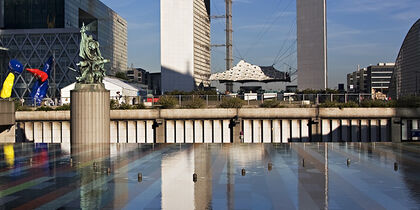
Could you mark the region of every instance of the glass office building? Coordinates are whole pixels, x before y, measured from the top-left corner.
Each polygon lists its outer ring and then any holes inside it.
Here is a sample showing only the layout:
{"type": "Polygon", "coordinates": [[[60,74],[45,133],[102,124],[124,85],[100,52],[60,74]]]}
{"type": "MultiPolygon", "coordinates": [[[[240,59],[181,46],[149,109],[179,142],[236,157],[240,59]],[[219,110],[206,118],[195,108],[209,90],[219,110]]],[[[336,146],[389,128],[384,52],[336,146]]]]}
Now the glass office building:
{"type": "MultiPolygon", "coordinates": [[[[76,65],[79,61],[80,28],[83,23],[88,26],[89,32],[100,44],[101,53],[104,58],[110,59],[111,63],[106,65],[107,73],[113,75],[116,71],[127,70],[127,21],[98,0],[82,0],[78,1],[70,0],[0,0],[0,46],[9,49],[3,52],[2,60],[18,59],[28,68],[41,68],[45,60],[51,56],[55,56],[56,64],[50,78],[50,90],[48,96],[57,98],[60,89],[74,82],[79,73],[71,69],[77,69],[76,65]]],[[[35,81],[30,73],[24,73],[16,78],[16,83],[13,93],[14,97],[24,98],[28,96],[35,81]]],[[[0,65],[0,72],[1,77],[7,73],[6,65],[0,65]]]]}
{"type": "Polygon", "coordinates": [[[412,27],[409,31],[404,41],[396,61],[394,73],[392,77],[390,91],[391,97],[395,98],[399,98],[403,96],[416,95],[420,95],[420,83],[419,85],[420,77],[420,18],[412,27]]]}

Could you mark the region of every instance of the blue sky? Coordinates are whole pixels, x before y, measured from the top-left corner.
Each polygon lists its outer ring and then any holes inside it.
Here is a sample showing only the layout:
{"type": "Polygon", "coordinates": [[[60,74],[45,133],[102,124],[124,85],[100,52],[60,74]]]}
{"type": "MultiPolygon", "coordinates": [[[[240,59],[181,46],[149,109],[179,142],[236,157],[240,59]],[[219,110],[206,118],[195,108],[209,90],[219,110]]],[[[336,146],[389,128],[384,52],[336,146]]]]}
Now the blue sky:
{"type": "MultiPolygon", "coordinates": [[[[400,47],[406,34],[413,23],[420,18],[420,0],[327,0],[329,86],[335,88],[338,83],[345,83],[347,73],[355,70],[358,64],[362,67],[381,62],[395,62],[400,47]]],[[[235,56],[235,63],[242,58],[254,64],[261,65],[271,65],[275,63],[278,70],[288,70],[286,64],[296,67],[296,0],[234,0],[233,13],[235,56]]],[[[128,62],[136,67],[144,68],[152,72],[160,71],[160,0],[101,0],[128,21],[128,62]]],[[[212,44],[220,44],[225,42],[224,25],[224,20],[212,20],[212,44]]],[[[224,70],[224,48],[213,48],[212,55],[212,72],[219,72],[224,70]]],[[[224,0],[211,0],[212,15],[219,15],[224,13],[224,0]]]]}

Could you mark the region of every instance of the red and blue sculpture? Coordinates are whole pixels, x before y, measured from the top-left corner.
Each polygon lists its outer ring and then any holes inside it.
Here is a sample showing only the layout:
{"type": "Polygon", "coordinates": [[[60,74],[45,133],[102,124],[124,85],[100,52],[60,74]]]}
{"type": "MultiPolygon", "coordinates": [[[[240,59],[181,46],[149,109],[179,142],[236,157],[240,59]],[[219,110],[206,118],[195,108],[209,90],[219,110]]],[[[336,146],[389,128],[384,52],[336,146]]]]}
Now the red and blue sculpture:
{"type": "Polygon", "coordinates": [[[25,69],[34,75],[37,79],[32,89],[32,91],[30,95],[31,101],[33,101],[36,106],[40,106],[42,102],[42,100],[46,97],[49,86],[49,81],[48,81],[54,62],[54,58],[51,56],[44,64],[43,70],[35,69],[25,69]]]}

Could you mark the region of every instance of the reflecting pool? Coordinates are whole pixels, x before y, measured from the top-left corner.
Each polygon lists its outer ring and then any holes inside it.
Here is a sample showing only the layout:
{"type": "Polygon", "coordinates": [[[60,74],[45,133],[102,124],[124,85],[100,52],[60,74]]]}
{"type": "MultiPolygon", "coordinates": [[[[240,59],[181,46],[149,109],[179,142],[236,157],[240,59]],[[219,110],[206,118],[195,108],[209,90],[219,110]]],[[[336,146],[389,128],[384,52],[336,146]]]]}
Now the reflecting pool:
{"type": "Polygon", "coordinates": [[[405,143],[399,144],[385,143],[292,143],[285,144],[140,144],[82,145],[48,144],[0,144],[0,204],[1,208],[38,209],[76,208],[93,209],[101,208],[116,209],[361,209],[417,209],[420,205],[420,143],[405,143]]]}

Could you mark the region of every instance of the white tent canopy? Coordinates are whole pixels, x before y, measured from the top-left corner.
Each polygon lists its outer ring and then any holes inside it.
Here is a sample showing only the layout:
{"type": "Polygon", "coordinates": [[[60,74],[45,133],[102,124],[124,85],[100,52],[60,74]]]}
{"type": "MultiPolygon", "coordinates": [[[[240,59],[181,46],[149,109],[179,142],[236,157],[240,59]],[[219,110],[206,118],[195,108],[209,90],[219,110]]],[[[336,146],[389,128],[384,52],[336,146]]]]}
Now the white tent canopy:
{"type": "Polygon", "coordinates": [[[290,77],[287,73],[276,70],[273,66],[265,66],[267,67],[261,66],[253,65],[242,60],[236,65],[236,66],[229,70],[224,72],[212,74],[210,77],[211,82],[217,80],[221,82],[238,82],[242,83],[249,82],[274,82],[279,81],[290,82],[290,77]]]}
{"type": "MultiPolygon", "coordinates": [[[[137,97],[140,90],[138,88],[126,83],[123,81],[117,78],[109,77],[105,77],[103,82],[105,86],[106,89],[110,91],[110,96],[115,99],[119,96],[125,97],[137,97]],[[117,94],[119,91],[120,95],[117,94]]],[[[76,83],[73,83],[61,89],[61,103],[66,104],[70,103],[70,91],[74,89],[76,83]]]]}

